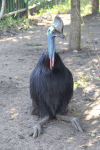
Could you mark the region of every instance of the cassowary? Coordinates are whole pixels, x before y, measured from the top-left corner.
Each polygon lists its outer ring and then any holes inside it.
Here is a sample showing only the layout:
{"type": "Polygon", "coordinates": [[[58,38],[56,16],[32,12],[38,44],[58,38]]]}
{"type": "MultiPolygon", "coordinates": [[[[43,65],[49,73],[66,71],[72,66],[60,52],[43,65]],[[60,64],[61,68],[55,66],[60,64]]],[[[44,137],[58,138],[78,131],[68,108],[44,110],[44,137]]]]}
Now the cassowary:
{"type": "Polygon", "coordinates": [[[73,78],[71,72],[66,67],[63,63],[59,55],[55,51],[55,37],[60,36],[58,37],[64,38],[63,31],[63,23],[62,19],[58,16],[56,16],[53,24],[47,31],[48,47],[48,51],[42,54],[34,70],[31,75],[30,80],[30,93],[32,101],[33,109],[34,107],[33,113],[34,115],[38,115],[41,117],[43,117],[41,121],[34,126],[32,131],[30,134],[31,136],[32,134],[34,138],[38,136],[42,131],[41,127],[51,119],[55,119],[62,120],[66,122],[70,122],[74,125],[76,129],[82,132],[83,132],[83,128],[76,118],[71,116],[66,116],[66,115],[68,104],[71,99],[73,95],[73,78]]]}

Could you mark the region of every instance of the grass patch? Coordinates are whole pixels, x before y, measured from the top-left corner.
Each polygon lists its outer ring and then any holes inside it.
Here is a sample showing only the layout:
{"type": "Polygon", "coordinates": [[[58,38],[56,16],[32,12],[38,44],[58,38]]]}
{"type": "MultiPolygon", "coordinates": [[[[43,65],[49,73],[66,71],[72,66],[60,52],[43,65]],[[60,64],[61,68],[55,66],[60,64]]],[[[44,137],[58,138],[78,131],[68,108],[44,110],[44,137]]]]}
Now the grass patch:
{"type": "Polygon", "coordinates": [[[38,43],[26,43],[27,46],[42,46],[44,44],[40,43],[36,42],[38,43]]]}
{"type": "Polygon", "coordinates": [[[9,30],[13,30],[13,29],[18,31],[21,30],[25,30],[32,29],[33,28],[33,24],[32,21],[25,17],[25,16],[21,18],[15,19],[11,16],[10,16],[3,18],[0,22],[0,30],[4,30],[5,31],[9,30]]]}
{"type": "Polygon", "coordinates": [[[85,75],[81,75],[80,77],[76,77],[74,80],[74,90],[80,87],[85,88],[86,88],[88,83],[90,82],[93,83],[93,77],[88,73],[85,75]]]}

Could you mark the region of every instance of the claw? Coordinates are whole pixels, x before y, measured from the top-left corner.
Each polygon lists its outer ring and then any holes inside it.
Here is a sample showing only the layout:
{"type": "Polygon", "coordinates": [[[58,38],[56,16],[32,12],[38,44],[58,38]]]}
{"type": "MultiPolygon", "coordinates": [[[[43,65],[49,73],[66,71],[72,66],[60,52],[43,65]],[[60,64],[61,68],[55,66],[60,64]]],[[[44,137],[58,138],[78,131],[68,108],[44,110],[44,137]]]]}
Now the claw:
{"type": "Polygon", "coordinates": [[[41,134],[42,132],[42,130],[40,124],[38,124],[34,126],[30,134],[29,135],[29,136],[33,136],[33,138],[35,138],[41,134]]]}
{"type": "Polygon", "coordinates": [[[73,126],[77,129],[77,131],[83,132],[84,130],[82,126],[79,122],[77,118],[72,118],[71,122],[73,126]]]}

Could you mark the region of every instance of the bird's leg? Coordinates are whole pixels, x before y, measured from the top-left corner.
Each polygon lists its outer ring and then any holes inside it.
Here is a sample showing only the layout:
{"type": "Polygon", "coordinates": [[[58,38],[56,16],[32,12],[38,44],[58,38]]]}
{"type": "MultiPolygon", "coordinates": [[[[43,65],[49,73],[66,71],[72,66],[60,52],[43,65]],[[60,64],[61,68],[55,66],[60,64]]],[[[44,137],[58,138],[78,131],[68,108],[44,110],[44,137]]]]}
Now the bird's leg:
{"type": "Polygon", "coordinates": [[[32,101],[32,108],[31,115],[35,115],[39,116],[39,113],[38,108],[33,98],[32,101]]]}
{"type": "Polygon", "coordinates": [[[60,115],[56,115],[56,118],[61,121],[69,122],[73,123],[72,124],[78,131],[83,132],[84,130],[82,126],[79,122],[78,119],[72,116],[68,116],[60,115]]]}
{"type": "Polygon", "coordinates": [[[49,121],[49,116],[47,116],[43,118],[40,122],[35,125],[29,135],[32,136],[33,134],[33,138],[35,138],[41,134],[42,132],[42,128],[41,127],[49,121]]]}

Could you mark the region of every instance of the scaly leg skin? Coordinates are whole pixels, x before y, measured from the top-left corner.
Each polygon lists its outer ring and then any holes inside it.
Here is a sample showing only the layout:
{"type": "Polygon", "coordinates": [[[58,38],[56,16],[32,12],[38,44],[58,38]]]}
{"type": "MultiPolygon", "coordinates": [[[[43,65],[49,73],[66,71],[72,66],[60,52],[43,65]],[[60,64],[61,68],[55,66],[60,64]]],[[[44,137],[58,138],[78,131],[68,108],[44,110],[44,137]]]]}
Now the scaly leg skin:
{"type": "Polygon", "coordinates": [[[33,136],[33,138],[35,138],[41,134],[42,132],[42,128],[41,127],[49,121],[49,116],[47,116],[43,118],[40,122],[35,125],[29,135],[30,136],[34,135],[33,136]]]}
{"type": "Polygon", "coordinates": [[[78,119],[72,116],[68,116],[60,115],[56,115],[56,118],[61,121],[70,122],[71,122],[73,126],[77,129],[77,131],[83,132],[84,130],[82,126],[79,122],[78,119]]]}

